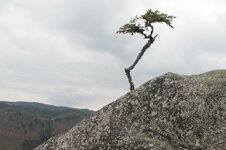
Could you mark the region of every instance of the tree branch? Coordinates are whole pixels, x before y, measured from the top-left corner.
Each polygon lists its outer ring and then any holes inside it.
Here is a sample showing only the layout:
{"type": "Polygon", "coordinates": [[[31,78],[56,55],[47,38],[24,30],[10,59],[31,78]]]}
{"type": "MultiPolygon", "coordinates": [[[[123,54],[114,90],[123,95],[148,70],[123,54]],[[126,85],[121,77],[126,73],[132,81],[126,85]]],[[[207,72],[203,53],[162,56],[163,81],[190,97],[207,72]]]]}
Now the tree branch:
{"type": "Polygon", "coordinates": [[[154,31],[154,27],[150,24],[151,30],[150,37],[151,37],[154,31]]]}
{"type": "Polygon", "coordinates": [[[136,59],[130,67],[126,68],[125,67],[125,72],[128,79],[130,85],[130,89],[131,91],[134,90],[134,84],[132,80],[132,78],[130,74],[130,71],[134,68],[141,58],[145,52],[151,45],[154,41],[153,38],[154,40],[153,36],[152,38],[150,38],[146,44],[145,44],[141,50],[141,51],[138,55],[136,59]]]}

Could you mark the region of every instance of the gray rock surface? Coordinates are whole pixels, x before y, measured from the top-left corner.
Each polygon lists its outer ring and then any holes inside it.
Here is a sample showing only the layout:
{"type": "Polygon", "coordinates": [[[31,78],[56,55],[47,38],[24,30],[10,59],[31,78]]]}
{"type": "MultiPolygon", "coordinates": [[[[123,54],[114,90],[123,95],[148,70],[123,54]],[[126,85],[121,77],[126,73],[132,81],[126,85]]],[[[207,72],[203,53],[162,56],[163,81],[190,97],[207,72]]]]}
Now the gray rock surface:
{"type": "Polygon", "coordinates": [[[206,150],[226,150],[226,70],[219,70],[209,72],[199,75],[183,76],[172,73],[168,73],[147,82],[138,88],[99,110],[91,117],[84,120],[66,133],[50,139],[34,150],[127,150],[131,149],[142,150],[206,150]]]}

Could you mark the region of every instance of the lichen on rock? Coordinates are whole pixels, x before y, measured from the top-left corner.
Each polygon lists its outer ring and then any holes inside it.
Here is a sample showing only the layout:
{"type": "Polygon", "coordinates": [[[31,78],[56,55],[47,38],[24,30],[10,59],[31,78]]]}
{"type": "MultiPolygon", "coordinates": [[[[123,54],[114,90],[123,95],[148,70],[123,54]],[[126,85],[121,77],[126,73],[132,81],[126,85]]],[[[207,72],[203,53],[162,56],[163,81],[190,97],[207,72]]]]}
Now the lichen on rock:
{"type": "Polygon", "coordinates": [[[118,150],[124,149],[145,150],[188,150],[192,149],[201,150],[222,150],[226,148],[226,113],[226,70],[218,70],[199,75],[183,76],[172,73],[168,73],[156,78],[152,79],[133,91],[128,93],[109,105],[107,105],[98,111],[91,117],[84,120],[66,133],[52,138],[47,141],[34,150],[118,150]]]}

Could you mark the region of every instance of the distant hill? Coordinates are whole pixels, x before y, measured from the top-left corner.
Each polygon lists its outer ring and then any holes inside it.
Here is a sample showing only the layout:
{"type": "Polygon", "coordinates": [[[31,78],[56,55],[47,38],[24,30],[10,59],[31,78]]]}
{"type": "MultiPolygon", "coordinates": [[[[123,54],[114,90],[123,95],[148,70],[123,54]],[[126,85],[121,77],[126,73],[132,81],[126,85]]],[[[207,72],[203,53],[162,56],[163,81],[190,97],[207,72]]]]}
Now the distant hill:
{"type": "Polygon", "coordinates": [[[58,107],[39,103],[31,102],[16,102],[0,101],[0,150],[30,150],[42,143],[49,138],[55,135],[66,132],[68,130],[83,119],[92,115],[93,111],[86,109],[77,109],[66,107],[58,107]]]}

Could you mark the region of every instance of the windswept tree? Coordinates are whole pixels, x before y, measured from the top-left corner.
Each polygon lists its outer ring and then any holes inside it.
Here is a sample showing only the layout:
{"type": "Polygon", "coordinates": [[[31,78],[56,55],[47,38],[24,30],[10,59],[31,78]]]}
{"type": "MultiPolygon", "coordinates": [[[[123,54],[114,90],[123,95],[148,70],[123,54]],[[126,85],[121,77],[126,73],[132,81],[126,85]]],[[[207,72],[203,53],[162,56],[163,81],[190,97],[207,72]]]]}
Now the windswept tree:
{"type": "Polygon", "coordinates": [[[164,23],[170,27],[173,28],[173,27],[171,23],[174,18],[177,18],[174,16],[162,13],[160,11],[156,10],[157,11],[152,11],[150,8],[145,14],[140,16],[136,16],[135,18],[132,18],[130,22],[122,26],[117,32],[118,33],[126,34],[130,34],[132,35],[136,33],[137,33],[143,36],[145,40],[146,39],[147,39],[147,43],[145,44],[136,58],[132,65],[127,68],[125,68],[125,72],[129,82],[131,91],[134,90],[134,84],[130,73],[131,71],[136,65],[139,61],[145,52],[151,45],[155,40],[158,34],[155,34],[154,36],[154,26],[152,26],[156,23],[164,23]]]}

